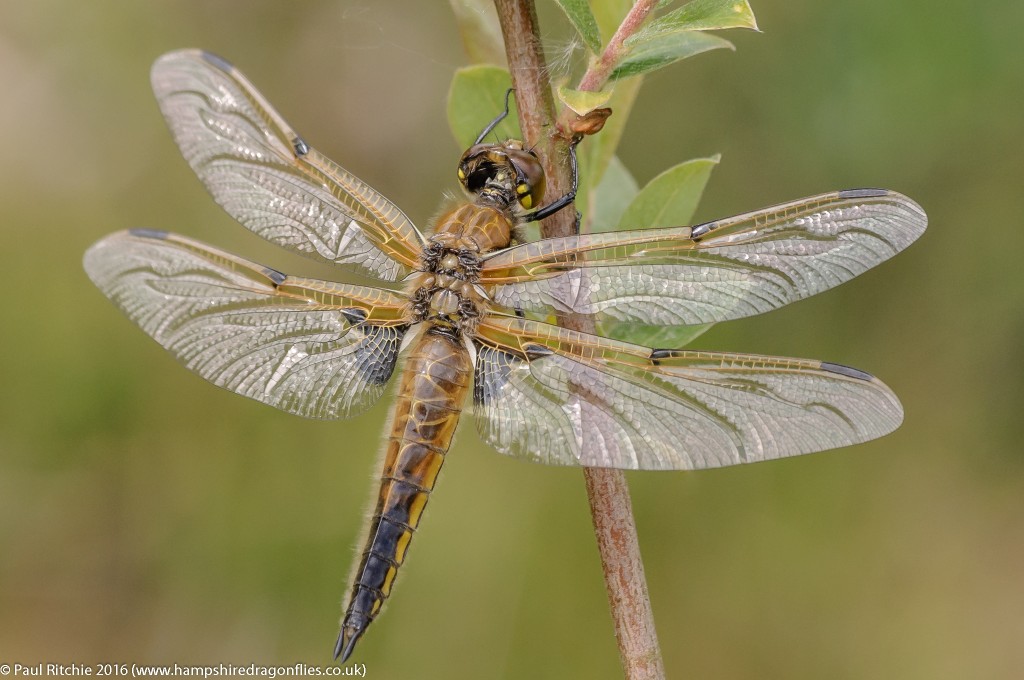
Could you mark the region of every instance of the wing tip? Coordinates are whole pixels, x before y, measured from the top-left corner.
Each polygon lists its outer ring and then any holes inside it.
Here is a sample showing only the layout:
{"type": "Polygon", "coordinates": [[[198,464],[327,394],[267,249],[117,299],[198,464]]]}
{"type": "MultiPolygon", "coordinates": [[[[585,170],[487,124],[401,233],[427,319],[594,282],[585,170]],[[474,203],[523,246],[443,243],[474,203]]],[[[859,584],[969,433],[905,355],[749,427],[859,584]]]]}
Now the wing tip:
{"type": "Polygon", "coordinates": [[[144,228],[136,228],[109,233],[90,245],[83,254],[82,265],[88,277],[98,286],[104,278],[104,272],[107,260],[110,256],[111,248],[116,248],[116,243],[127,236],[133,236],[163,240],[167,237],[168,232],[144,228]]]}
{"type": "Polygon", "coordinates": [[[837,191],[836,196],[841,199],[882,198],[888,198],[891,202],[900,206],[912,214],[909,221],[911,236],[910,243],[925,231],[927,224],[927,215],[923,208],[915,201],[902,193],[886,189],[874,188],[856,188],[837,191]]]}
{"type": "MultiPolygon", "coordinates": [[[[896,394],[884,383],[879,379],[866,371],[833,362],[820,361],[820,369],[824,371],[856,380],[868,384],[874,391],[884,398],[886,404],[876,403],[878,410],[886,414],[887,420],[880,426],[878,430],[862,441],[867,441],[887,435],[899,428],[904,419],[904,410],[902,404],[896,394]]],[[[876,424],[883,422],[879,420],[876,424]]]]}
{"type": "Polygon", "coordinates": [[[182,68],[181,62],[205,62],[214,68],[227,74],[233,73],[236,69],[229,61],[213,53],[197,48],[185,48],[165,53],[157,58],[153,63],[150,73],[151,85],[159,98],[166,84],[169,74],[182,68]]]}
{"type": "Polygon", "coordinates": [[[198,48],[183,48],[167,52],[157,57],[153,64],[153,71],[166,64],[181,60],[194,60],[202,58],[204,51],[198,48]]]}
{"type": "Polygon", "coordinates": [[[154,63],[170,62],[177,60],[203,60],[221,69],[230,71],[234,68],[233,64],[224,58],[216,54],[200,48],[183,48],[170,51],[159,56],[154,63]]]}
{"type": "Polygon", "coordinates": [[[913,240],[915,240],[926,230],[928,222],[927,214],[920,204],[909,197],[898,192],[890,191],[889,196],[906,209],[912,213],[911,224],[912,224],[913,240]]]}

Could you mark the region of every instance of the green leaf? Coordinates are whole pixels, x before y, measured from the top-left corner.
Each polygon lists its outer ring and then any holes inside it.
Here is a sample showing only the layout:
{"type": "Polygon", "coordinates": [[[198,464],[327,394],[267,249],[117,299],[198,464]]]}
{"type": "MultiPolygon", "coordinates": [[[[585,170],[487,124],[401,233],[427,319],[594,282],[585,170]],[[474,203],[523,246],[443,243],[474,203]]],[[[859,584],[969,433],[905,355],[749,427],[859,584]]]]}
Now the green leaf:
{"type": "Polygon", "coordinates": [[[596,186],[600,183],[607,167],[615,153],[622,135],[632,107],[642,83],[642,78],[634,78],[617,84],[608,103],[613,112],[606,122],[601,132],[584,140],[578,149],[580,168],[580,184],[584,191],[596,186]]]}
{"type": "Polygon", "coordinates": [[[632,0],[591,0],[591,10],[602,35],[612,36],[615,32],[633,4],[632,0]]]}
{"type": "Polygon", "coordinates": [[[558,98],[564,104],[575,113],[582,116],[598,108],[605,106],[609,101],[613,93],[613,90],[607,90],[595,92],[574,90],[560,85],[556,90],[558,98]]]}
{"type": "Polygon", "coordinates": [[[556,0],[559,5],[583,40],[585,44],[592,53],[599,54],[602,48],[601,36],[596,19],[591,10],[587,0],[556,0]]]}
{"type": "Polygon", "coordinates": [[[583,213],[585,231],[591,233],[611,231],[616,229],[621,217],[639,191],[638,184],[629,171],[622,163],[617,156],[613,156],[599,184],[585,197],[586,203],[580,203],[580,209],[583,213]]]}
{"type": "Polygon", "coordinates": [[[663,172],[651,180],[635,197],[619,220],[618,229],[630,229],[681,226],[689,224],[712,170],[720,160],[720,154],[707,158],[695,159],[681,163],[663,172]]]}
{"type": "Polygon", "coordinates": [[[495,8],[492,0],[449,0],[465,50],[472,63],[486,63],[503,67],[507,65],[502,35],[495,8]]]}
{"type": "Polygon", "coordinates": [[[692,30],[710,30],[736,28],[758,29],[755,17],[747,0],[695,0],[654,20],[633,36],[627,40],[627,44],[641,42],[657,35],[672,32],[692,30]]]}
{"type": "MultiPolygon", "coordinates": [[[[457,69],[449,90],[447,110],[449,126],[461,150],[468,148],[487,124],[503,110],[505,94],[511,86],[511,77],[506,69],[490,65],[476,65],[457,69]]],[[[522,139],[514,107],[515,103],[513,96],[510,106],[510,114],[499,125],[493,133],[500,139],[522,139]]]]}
{"type": "Polygon", "coordinates": [[[732,43],[716,36],[698,31],[680,31],[656,35],[646,40],[632,44],[628,53],[612,72],[610,79],[615,80],[649,72],[706,51],[722,48],[735,49],[732,43]]]}
{"type": "MultiPolygon", "coordinates": [[[[681,226],[689,223],[712,170],[720,159],[719,155],[708,158],[690,160],[670,168],[653,179],[635,196],[618,221],[618,229],[681,226]]],[[[611,319],[605,319],[597,324],[597,332],[602,335],[624,341],[657,348],[678,348],[687,344],[708,329],[712,325],[686,326],[660,326],[621,322],[611,319]]],[[[609,166],[606,176],[610,182],[614,171],[614,163],[609,166]]]]}

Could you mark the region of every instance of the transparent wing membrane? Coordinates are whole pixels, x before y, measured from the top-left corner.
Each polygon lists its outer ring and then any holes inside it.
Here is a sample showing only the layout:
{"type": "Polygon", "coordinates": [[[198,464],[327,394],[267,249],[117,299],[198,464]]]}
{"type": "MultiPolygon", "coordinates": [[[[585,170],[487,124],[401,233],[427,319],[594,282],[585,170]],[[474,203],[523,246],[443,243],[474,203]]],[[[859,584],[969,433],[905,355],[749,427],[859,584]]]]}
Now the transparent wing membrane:
{"type": "Polygon", "coordinates": [[[902,408],[896,396],[880,381],[856,369],[816,361],[725,353],[653,350],[510,316],[492,315],[479,328],[474,398],[478,430],[486,441],[502,453],[546,463],[634,469],[698,469],[753,462],[820,451],[867,441],[892,432],[902,421],[902,408]]]}
{"type": "Polygon", "coordinates": [[[395,281],[417,264],[424,237],[398,208],[375,190],[307,145],[274,110],[243,75],[220,58],[194,49],[164,54],[153,66],[151,78],[156,98],[182,154],[216,200],[232,216],[249,229],[273,243],[320,260],[351,267],[384,280],[395,281]]]}
{"type": "Polygon", "coordinates": [[[361,412],[380,397],[394,368],[402,338],[407,328],[405,296],[385,290],[291,277],[183,237],[156,231],[136,230],[115,233],[94,244],[86,253],[84,262],[87,275],[126,315],[191,370],[220,387],[300,416],[327,419],[346,417],[361,412]]]}
{"type": "Polygon", "coordinates": [[[603,233],[541,240],[497,252],[483,261],[481,284],[491,286],[494,302],[509,308],[540,313],[574,313],[595,320],[666,326],[712,323],[762,313],[835,287],[898,253],[922,234],[926,225],[926,215],[913,201],[899,194],[883,190],[850,190],[816,196],[698,226],[603,233]]]}

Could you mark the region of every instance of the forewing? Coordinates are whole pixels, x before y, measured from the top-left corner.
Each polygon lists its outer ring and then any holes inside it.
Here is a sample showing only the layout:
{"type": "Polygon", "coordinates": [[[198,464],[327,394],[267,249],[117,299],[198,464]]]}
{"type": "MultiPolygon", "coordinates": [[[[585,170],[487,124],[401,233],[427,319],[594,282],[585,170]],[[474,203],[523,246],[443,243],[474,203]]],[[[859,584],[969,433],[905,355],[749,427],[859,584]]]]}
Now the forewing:
{"type": "Polygon", "coordinates": [[[349,265],[378,278],[393,282],[417,264],[424,238],[406,216],[386,198],[306,144],[240,72],[216,56],[193,49],[169,53],[156,60],[150,77],[159,106],[183,155],[215,199],[231,215],[249,229],[277,245],[332,263],[349,265]]]}
{"type": "Polygon", "coordinates": [[[361,412],[380,397],[394,369],[403,335],[408,327],[405,297],[391,291],[292,277],[180,236],[147,229],[114,233],[91,246],[83,261],[89,277],[126,315],[191,370],[220,387],[301,416],[325,419],[347,417],[361,412]]]}
{"type": "Polygon", "coordinates": [[[664,326],[712,323],[762,313],[837,286],[898,253],[922,234],[928,220],[919,206],[904,195],[884,190],[865,189],[833,192],[697,226],[604,233],[540,240],[497,252],[484,261],[479,282],[490,289],[495,302],[510,308],[544,314],[571,312],[593,320],[664,326]]]}
{"type": "Polygon", "coordinates": [[[474,400],[478,429],[485,440],[502,453],[546,463],[634,469],[699,469],[753,462],[809,453],[868,441],[893,431],[902,421],[902,408],[896,396],[880,381],[861,371],[819,361],[723,353],[653,350],[514,317],[491,314],[479,325],[474,400]]]}

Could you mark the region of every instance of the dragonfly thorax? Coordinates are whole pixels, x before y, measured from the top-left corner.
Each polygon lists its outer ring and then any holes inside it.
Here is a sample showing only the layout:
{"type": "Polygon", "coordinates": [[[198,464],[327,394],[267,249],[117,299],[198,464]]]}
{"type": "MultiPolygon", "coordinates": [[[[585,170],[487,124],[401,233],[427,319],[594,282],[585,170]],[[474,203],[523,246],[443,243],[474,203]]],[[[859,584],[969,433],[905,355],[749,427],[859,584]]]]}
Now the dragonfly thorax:
{"type": "Polygon", "coordinates": [[[421,273],[411,281],[411,294],[415,314],[418,321],[428,321],[459,334],[469,332],[476,326],[483,297],[476,285],[480,267],[480,248],[472,239],[443,231],[432,236],[423,251],[421,273]]]}

